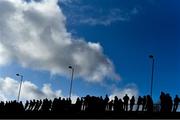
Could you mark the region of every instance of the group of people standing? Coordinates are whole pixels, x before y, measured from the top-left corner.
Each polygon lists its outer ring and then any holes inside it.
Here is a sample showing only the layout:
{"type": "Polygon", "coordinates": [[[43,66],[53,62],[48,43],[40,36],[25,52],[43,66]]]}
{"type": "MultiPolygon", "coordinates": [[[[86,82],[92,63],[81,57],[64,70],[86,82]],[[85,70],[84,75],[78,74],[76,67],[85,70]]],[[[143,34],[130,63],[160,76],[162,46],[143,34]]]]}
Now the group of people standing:
{"type": "Polygon", "coordinates": [[[130,99],[129,96],[127,94],[122,98],[124,99],[119,98],[119,100],[117,96],[114,97],[114,100],[111,100],[108,105],[109,107],[110,105],[109,109],[111,112],[113,106],[113,111],[145,111],[152,112],[153,110],[153,101],[151,97],[149,96],[151,95],[148,95],[143,97],[139,96],[137,100],[137,103],[136,101],[134,96],[133,95],[130,99]],[[139,109],[142,105],[142,109],[141,110],[139,109]]]}
{"type": "MultiPolygon", "coordinates": [[[[64,98],[58,97],[60,98],[54,98],[52,101],[51,99],[35,100],[26,101],[24,105],[22,102],[12,101],[0,102],[0,112],[53,112],[57,113],[66,112],[79,112],[83,111],[88,112],[106,112],[104,111],[121,112],[133,111],[135,112],[139,111],[150,112],[154,112],[155,110],[153,101],[150,95],[143,96],[139,96],[136,101],[135,95],[130,98],[126,93],[122,98],[117,98],[119,97],[115,96],[114,99],[110,99],[107,94],[104,98],[101,96],[99,97],[87,95],[86,97],[77,98],[76,102],[72,105],[72,100],[69,98],[64,98]]],[[[180,99],[177,94],[174,99],[173,101],[172,97],[167,93],[161,92],[160,98],[159,109],[155,111],[162,112],[177,112],[178,107],[180,100],[180,99]]]]}
{"type": "Polygon", "coordinates": [[[161,102],[160,103],[161,107],[160,112],[176,112],[177,111],[180,100],[180,99],[177,94],[175,97],[173,102],[173,100],[171,96],[170,95],[170,94],[162,92],[161,91],[160,100],[161,102]]]}

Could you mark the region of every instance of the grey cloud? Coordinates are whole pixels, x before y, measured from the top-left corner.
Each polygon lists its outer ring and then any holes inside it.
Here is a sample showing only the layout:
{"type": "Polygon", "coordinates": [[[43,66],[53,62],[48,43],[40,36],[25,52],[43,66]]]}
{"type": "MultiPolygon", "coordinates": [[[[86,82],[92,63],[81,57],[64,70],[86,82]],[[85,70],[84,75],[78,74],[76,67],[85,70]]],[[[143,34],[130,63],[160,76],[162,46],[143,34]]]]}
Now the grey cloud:
{"type": "Polygon", "coordinates": [[[1,11],[0,10],[1,17],[7,17],[14,12],[15,12],[16,9],[15,8],[13,4],[8,2],[9,1],[2,0],[0,5],[1,11]]]}

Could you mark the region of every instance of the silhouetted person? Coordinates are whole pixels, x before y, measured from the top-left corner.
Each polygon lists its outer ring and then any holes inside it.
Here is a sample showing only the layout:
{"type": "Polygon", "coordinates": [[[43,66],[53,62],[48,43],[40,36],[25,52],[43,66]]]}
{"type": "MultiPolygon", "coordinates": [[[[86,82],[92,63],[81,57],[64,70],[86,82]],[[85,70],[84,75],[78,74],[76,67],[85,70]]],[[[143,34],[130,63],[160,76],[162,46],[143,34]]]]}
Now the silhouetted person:
{"type": "Polygon", "coordinates": [[[118,102],[119,102],[119,106],[120,112],[123,112],[124,110],[123,106],[124,104],[121,98],[120,98],[118,102]]]}
{"type": "Polygon", "coordinates": [[[86,110],[87,102],[85,101],[85,97],[80,98],[82,99],[82,111],[85,111],[86,110]]]}
{"type": "Polygon", "coordinates": [[[146,106],[147,112],[153,112],[153,101],[150,95],[147,95],[147,102],[146,106]]]}
{"type": "Polygon", "coordinates": [[[128,111],[128,104],[129,98],[127,94],[123,97],[124,103],[124,110],[127,111],[128,111]]]}
{"type": "Polygon", "coordinates": [[[137,107],[136,111],[139,111],[139,108],[142,103],[142,98],[143,97],[139,96],[137,102],[137,107]]]}
{"type": "Polygon", "coordinates": [[[142,101],[142,111],[145,111],[146,101],[147,103],[146,99],[146,96],[143,96],[142,101]]]}
{"type": "Polygon", "coordinates": [[[82,102],[79,97],[78,97],[75,104],[75,110],[76,112],[80,112],[81,110],[82,102]]]}
{"type": "Polygon", "coordinates": [[[59,106],[58,111],[63,112],[65,112],[66,101],[65,98],[61,98],[63,99],[59,102],[59,106]]]}
{"type": "Polygon", "coordinates": [[[111,100],[110,102],[109,100],[108,106],[108,110],[111,111],[112,111],[113,104],[113,100],[111,100]]]}
{"type": "Polygon", "coordinates": [[[32,100],[30,100],[29,103],[27,110],[31,110],[32,102],[32,100]]]}
{"type": "Polygon", "coordinates": [[[23,112],[25,111],[22,101],[18,102],[20,103],[16,103],[17,105],[18,112],[22,113],[23,112]]]}
{"type": "Polygon", "coordinates": [[[132,98],[130,100],[130,111],[134,110],[133,109],[134,103],[135,105],[135,99],[133,95],[132,98]]]}
{"type": "Polygon", "coordinates": [[[33,111],[35,107],[36,103],[36,101],[37,100],[33,99],[32,110],[33,111]]]}
{"type": "Polygon", "coordinates": [[[58,99],[56,98],[55,97],[52,103],[52,107],[51,111],[56,112],[58,111],[58,99]]]}
{"type": "Polygon", "coordinates": [[[5,108],[5,104],[2,100],[0,103],[0,112],[4,112],[5,108]]]}
{"type": "Polygon", "coordinates": [[[65,111],[65,98],[60,99],[62,98],[60,96],[57,102],[57,105],[55,105],[56,107],[57,112],[60,112],[61,113],[65,111]]]}
{"type": "Polygon", "coordinates": [[[103,102],[105,109],[105,110],[109,110],[109,104],[108,106],[109,99],[108,95],[106,95],[104,100],[104,104],[103,102]]]}
{"type": "Polygon", "coordinates": [[[173,112],[176,112],[179,104],[180,99],[179,98],[177,94],[174,99],[174,101],[173,112]]]}
{"type": "Polygon", "coordinates": [[[102,95],[99,99],[98,97],[98,103],[96,103],[100,106],[99,110],[100,112],[104,112],[106,108],[105,100],[102,98],[102,95]]]}
{"type": "Polygon", "coordinates": [[[39,105],[38,103],[37,110],[39,111],[41,108],[42,104],[42,100],[39,100],[39,105]]]}
{"type": "Polygon", "coordinates": [[[84,106],[83,106],[85,110],[85,111],[89,111],[90,107],[89,109],[90,105],[90,95],[87,95],[84,99],[84,106]]]}
{"type": "Polygon", "coordinates": [[[113,107],[115,112],[119,111],[118,106],[119,105],[118,98],[116,95],[114,98],[114,107],[113,107]]]}
{"type": "Polygon", "coordinates": [[[173,105],[172,96],[171,98],[170,94],[167,93],[166,96],[166,102],[167,106],[166,104],[167,108],[167,112],[171,112],[172,110],[172,103],[173,105]]]}
{"type": "Polygon", "coordinates": [[[69,113],[72,109],[72,100],[69,98],[67,98],[65,104],[65,111],[69,111],[69,113]]]}
{"type": "Polygon", "coordinates": [[[165,98],[166,99],[165,93],[163,92],[161,92],[160,99],[160,105],[161,107],[160,112],[165,112],[166,102],[165,98]]]}
{"type": "Polygon", "coordinates": [[[29,101],[27,99],[25,105],[24,109],[26,110],[29,106],[29,101]]]}
{"type": "Polygon", "coordinates": [[[100,107],[98,103],[100,102],[98,97],[92,96],[91,95],[89,102],[88,101],[88,106],[89,112],[99,112],[99,111],[101,107],[101,105],[100,107]]]}

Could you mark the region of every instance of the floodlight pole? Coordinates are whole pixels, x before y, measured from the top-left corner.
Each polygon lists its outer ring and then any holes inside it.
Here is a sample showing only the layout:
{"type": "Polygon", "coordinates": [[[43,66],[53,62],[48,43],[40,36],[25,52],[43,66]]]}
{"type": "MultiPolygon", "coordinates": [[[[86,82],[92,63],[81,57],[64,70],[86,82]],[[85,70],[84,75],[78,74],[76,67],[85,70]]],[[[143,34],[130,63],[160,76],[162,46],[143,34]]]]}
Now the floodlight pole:
{"type": "Polygon", "coordinates": [[[23,75],[17,74],[16,75],[21,77],[20,85],[18,95],[17,101],[19,102],[21,90],[22,83],[23,79],[23,75]]]}
{"type": "Polygon", "coordinates": [[[153,80],[154,70],[154,62],[155,60],[152,54],[151,56],[150,54],[149,58],[152,59],[152,69],[151,78],[151,82],[150,95],[152,97],[153,84],[153,80]]]}
{"type": "Polygon", "coordinates": [[[72,85],[74,72],[74,68],[72,66],[68,66],[70,67],[68,68],[72,70],[71,75],[70,90],[69,93],[69,97],[71,100],[72,89],[72,85]]]}

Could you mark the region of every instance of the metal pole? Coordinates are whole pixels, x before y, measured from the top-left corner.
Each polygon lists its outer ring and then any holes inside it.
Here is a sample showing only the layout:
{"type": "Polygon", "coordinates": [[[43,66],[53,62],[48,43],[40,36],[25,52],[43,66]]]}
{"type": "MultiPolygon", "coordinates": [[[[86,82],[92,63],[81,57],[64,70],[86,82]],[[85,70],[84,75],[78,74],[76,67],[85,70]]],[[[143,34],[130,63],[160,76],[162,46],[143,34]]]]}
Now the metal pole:
{"type": "Polygon", "coordinates": [[[70,86],[69,98],[71,99],[72,88],[73,76],[74,72],[74,68],[72,67],[68,67],[72,69],[71,79],[70,86]]]}
{"type": "Polygon", "coordinates": [[[21,79],[19,90],[18,95],[18,101],[19,103],[21,89],[23,78],[23,77],[24,76],[20,75],[21,79]]]}
{"type": "Polygon", "coordinates": [[[151,82],[151,89],[150,94],[152,99],[152,95],[153,85],[153,81],[154,69],[154,57],[152,56],[153,57],[149,57],[152,58],[153,62],[152,60],[152,69],[151,82]]]}

